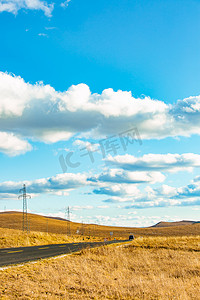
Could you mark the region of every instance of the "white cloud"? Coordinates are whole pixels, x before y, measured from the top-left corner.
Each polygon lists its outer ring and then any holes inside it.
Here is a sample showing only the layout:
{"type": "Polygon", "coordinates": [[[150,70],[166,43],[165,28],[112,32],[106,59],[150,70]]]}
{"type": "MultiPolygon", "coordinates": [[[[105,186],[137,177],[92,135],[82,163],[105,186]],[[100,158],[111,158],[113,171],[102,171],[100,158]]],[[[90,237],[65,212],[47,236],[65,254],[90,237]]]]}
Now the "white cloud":
{"type": "Polygon", "coordinates": [[[121,197],[129,196],[134,197],[139,197],[140,193],[141,194],[138,188],[133,184],[118,184],[106,185],[104,184],[99,187],[93,190],[93,193],[99,195],[105,195],[121,197]]]}
{"type": "Polygon", "coordinates": [[[181,187],[172,187],[167,185],[163,185],[160,187],[152,189],[152,192],[153,198],[156,197],[163,197],[174,200],[181,200],[187,201],[184,203],[187,203],[195,201],[200,204],[200,176],[196,176],[191,182],[191,183],[185,186],[181,187]]]}
{"type": "Polygon", "coordinates": [[[49,36],[45,33],[39,33],[38,36],[47,37],[49,36]]]}
{"type": "Polygon", "coordinates": [[[88,151],[93,152],[99,151],[98,148],[99,148],[99,144],[95,143],[93,143],[83,140],[78,139],[74,141],[73,144],[74,146],[78,146],[81,149],[87,148],[88,151]]]}
{"type": "MultiPolygon", "coordinates": [[[[123,207],[126,209],[141,209],[159,207],[182,206],[200,206],[200,176],[196,177],[191,183],[186,186],[177,188],[166,185],[154,188],[148,186],[145,188],[145,192],[140,191],[134,184],[128,183],[116,183],[101,179],[101,181],[92,182],[87,174],[80,174],[66,173],[64,174],[59,174],[55,176],[46,178],[36,179],[36,180],[20,182],[8,181],[0,183],[0,191],[1,199],[16,199],[19,194],[19,191],[25,182],[27,187],[27,191],[34,197],[41,193],[46,193],[60,196],[64,196],[68,195],[70,191],[87,186],[93,187],[94,183],[97,187],[93,192],[98,195],[105,195],[110,197],[101,201],[105,203],[131,203],[123,207]]],[[[85,206],[73,206],[74,210],[92,209],[96,207],[89,205],[85,206]]],[[[107,208],[107,204],[106,206],[99,206],[96,208],[107,208]]]]}
{"type": "MultiPolygon", "coordinates": [[[[110,226],[118,226],[137,227],[145,227],[154,225],[160,221],[167,221],[165,222],[174,221],[179,221],[181,217],[173,216],[174,217],[166,216],[161,216],[163,217],[157,216],[148,216],[138,215],[138,216],[126,214],[121,214],[114,217],[102,215],[98,215],[95,217],[95,222],[99,224],[110,226]]],[[[93,217],[91,217],[91,221],[93,221],[94,219],[93,217]]],[[[130,230],[130,233],[132,233],[132,230],[130,230]]]]}
{"type": "Polygon", "coordinates": [[[131,172],[123,170],[117,169],[111,169],[106,171],[99,175],[96,175],[90,178],[88,178],[89,181],[96,182],[102,182],[117,183],[124,184],[122,183],[129,184],[151,183],[153,184],[157,182],[162,182],[165,180],[165,176],[162,173],[158,172],[131,172]]]}
{"type": "Polygon", "coordinates": [[[161,182],[165,180],[165,176],[159,172],[131,172],[115,169],[111,169],[102,173],[103,174],[96,175],[87,179],[88,181],[97,185],[97,187],[93,189],[93,193],[97,195],[105,195],[110,197],[103,201],[106,203],[111,203],[128,202],[139,201],[144,198],[144,194],[137,188],[138,184],[150,183],[153,184],[157,182],[161,182]]]}
{"type": "Polygon", "coordinates": [[[89,210],[95,209],[94,208],[94,206],[86,205],[88,206],[80,206],[76,205],[76,206],[69,207],[74,211],[89,210]]]}
{"type": "Polygon", "coordinates": [[[9,12],[15,14],[17,14],[20,9],[33,10],[42,10],[46,16],[51,17],[53,9],[54,9],[54,4],[52,3],[48,4],[47,1],[35,0],[0,0],[0,12],[9,12]]]}
{"type": "Polygon", "coordinates": [[[23,181],[18,182],[10,181],[0,183],[0,194],[5,197],[9,195],[10,194],[12,199],[14,194],[15,195],[15,199],[17,194],[19,194],[19,190],[22,188],[23,184],[26,184],[28,193],[38,195],[36,194],[43,193],[52,193],[58,195],[63,196],[63,192],[66,195],[70,191],[77,188],[82,187],[88,184],[87,180],[87,176],[84,174],[76,173],[78,174],[69,173],[65,173],[67,174],[59,174],[55,176],[51,177],[38,179],[31,181],[23,181]]]}
{"type": "Polygon", "coordinates": [[[102,209],[106,209],[110,207],[107,205],[100,205],[96,208],[102,209]]]}
{"type": "MultiPolygon", "coordinates": [[[[88,86],[84,84],[80,84],[76,86],[72,86],[67,90],[63,92],[57,91],[49,85],[45,85],[41,82],[33,85],[25,82],[22,78],[0,72],[0,125],[2,131],[12,133],[22,138],[54,143],[62,140],[66,140],[76,134],[97,139],[111,135],[118,134],[137,126],[140,134],[143,139],[159,139],[167,137],[188,136],[195,134],[200,134],[200,96],[188,98],[178,102],[173,105],[168,105],[161,101],[150,99],[148,96],[143,99],[133,97],[131,92],[126,92],[120,91],[115,92],[111,89],[106,89],[100,94],[92,94],[88,86]]],[[[183,157],[178,158],[169,156],[167,159],[181,160],[183,157]]],[[[191,158],[186,157],[186,161],[191,158]]]]}
{"type": "Polygon", "coordinates": [[[133,202],[133,198],[123,196],[121,197],[117,196],[113,196],[105,200],[103,200],[103,202],[108,203],[118,203],[133,202]]]}
{"type": "Polygon", "coordinates": [[[32,147],[27,141],[23,140],[16,136],[12,133],[0,132],[0,151],[10,156],[15,156],[17,155],[26,153],[28,151],[32,150],[32,147]]]}
{"type": "Polygon", "coordinates": [[[72,133],[64,131],[59,131],[61,132],[57,131],[49,130],[48,132],[48,130],[41,133],[40,138],[43,142],[48,143],[55,143],[59,141],[66,140],[70,139],[72,137],[72,133]]]}
{"type": "MultiPolygon", "coordinates": [[[[87,186],[93,188],[93,193],[99,195],[103,195],[110,196],[109,201],[107,198],[106,202],[130,202],[133,198],[139,201],[139,199],[143,197],[143,195],[135,184],[131,184],[136,182],[141,181],[141,176],[138,180],[139,173],[134,176],[125,173],[125,175],[120,173],[121,179],[118,176],[117,179],[112,178],[112,182],[109,177],[110,173],[102,175],[97,176],[95,179],[90,177],[87,173],[80,174],[82,173],[73,174],[75,173],[65,173],[63,174],[58,174],[55,176],[27,181],[21,182],[23,181],[16,182],[12,181],[8,181],[0,183],[0,193],[2,198],[13,198],[13,194],[15,198],[22,186],[26,184],[28,192],[29,193],[35,196],[41,193],[46,193],[55,195],[60,196],[64,196],[68,195],[70,191],[83,187],[87,186]],[[119,181],[120,179],[120,183],[115,183],[115,181],[119,181]]],[[[157,180],[162,180],[157,178],[158,174],[155,175],[154,172],[146,174],[147,173],[140,172],[140,176],[142,173],[143,178],[142,183],[146,180],[151,182],[157,180]]],[[[114,176],[116,176],[117,170],[114,170],[114,176]]],[[[75,209],[79,209],[78,205],[75,209]]]]}
{"type": "Polygon", "coordinates": [[[67,8],[68,7],[70,2],[71,2],[71,0],[67,0],[65,1],[60,4],[62,6],[60,7],[67,8]]]}
{"type": "Polygon", "coordinates": [[[144,192],[140,190],[132,184],[126,184],[106,185],[104,184],[93,190],[93,193],[100,195],[106,195],[110,197],[102,201],[108,203],[123,203],[127,202],[131,203],[121,208],[132,209],[141,209],[159,207],[182,206],[200,206],[200,176],[197,176],[191,183],[186,186],[182,187],[174,187],[164,184],[159,187],[153,188],[149,186],[145,187],[144,192]]]}
{"type": "Polygon", "coordinates": [[[140,209],[145,208],[161,207],[178,206],[200,206],[200,178],[199,176],[193,179],[191,183],[186,186],[177,188],[166,185],[163,185],[157,188],[146,187],[146,195],[145,193],[137,199],[132,199],[132,204],[124,207],[128,209],[136,208],[140,209]]]}
{"type": "Polygon", "coordinates": [[[200,155],[192,153],[178,154],[173,154],[167,153],[169,154],[146,154],[141,157],[137,157],[128,154],[124,155],[120,155],[113,157],[109,155],[105,161],[110,165],[119,168],[126,170],[133,171],[163,171],[172,172],[183,171],[187,170],[188,171],[192,171],[194,167],[200,167],[200,155]]]}
{"type": "MultiPolygon", "coordinates": [[[[156,190],[160,192],[158,193],[163,196],[172,197],[176,196],[177,192],[176,190],[178,190],[174,187],[172,187],[168,185],[163,185],[158,189],[156,190]]],[[[156,193],[153,192],[157,191],[152,189],[154,196],[156,196],[156,193]]]]}

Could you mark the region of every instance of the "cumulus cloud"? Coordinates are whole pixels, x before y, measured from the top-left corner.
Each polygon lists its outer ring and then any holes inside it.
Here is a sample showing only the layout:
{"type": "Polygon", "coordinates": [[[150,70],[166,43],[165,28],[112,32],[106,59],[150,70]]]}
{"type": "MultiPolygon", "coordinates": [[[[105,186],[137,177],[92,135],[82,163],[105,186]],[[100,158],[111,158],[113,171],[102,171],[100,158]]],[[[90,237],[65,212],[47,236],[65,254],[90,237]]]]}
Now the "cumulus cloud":
{"type": "Polygon", "coordinates": [[[125,171],[117,169],[110,169],[94,176],[87,179],[90,182],[97,185],[97,187],[93,189],[93,193],[97,195],[102,195],[111,196],[107,199],[103,200],[103,202],[110,203],[129,202],[138,201],[144,197],[143,193],[138,189],[138,184],[142,184],[147,183],[153,184],[157,182],[161,182],[165,180],[165,176],[159,172],[133,172],[125,171]]]}
{"type": "Polygon", "coordinates": [[[191,183],[186,186],[182,187],[174,187],[164,184],[159,187],[153,188],[149,186],[145,187],[144,191],[142,191],[136,186],[132,184],[122,184],[108,185],[100,186],[92,191],[94,194],[101,195],[106,195],[111,197],[103,200],[103,202],[108,203],[131,203],[127,205],[120,208],[129,209],[141,209],[161,207],[180,206],[195,206],[200,205],[200,176],[197,177],[193,179],[191,183]]]}
{"type": "Polygon", "coordinates": [[[128,154],[124,155],[120,155],[113,157],[109,155],[106,159],[106,163],[112,166],[126,170],[133,171],[163,171],[172,172],[183,171],[187,170],[188,171],[192,171],[194,167],[200,167],[200,155],[192,153],[178,154],[171,154],[148,154],[141,157],[137,157],[128,154]]]}
{"type": "MultiPolygon", "coordinates": [[[[181,187],[174,190],[174,194],[173,197],[177,199],[182,199],[187,198],[185,199],[192,198],[199,198],[199,205],[200,203],[200,176],[198,176],[194,178],[191,183],[184,187],[181,187]]],[[[163,194],[163,190],[161,189],[162,190],[157,190],[158,193],[163,194]]]]}
{"type": "Polygon", "coordinates": [[[122,184],[116,184],[114,185],[106,186],[98,188],[93,190],[93,193],[99,195],[119,196],[128,196],[126,195],[136,196],[137,194],[137,197],[140,193],[139,189],[134,185],[122,184]]]}
{"type": "MultiPolygon", "coordinates": [[[[84,84],[73,85],[63,92],[57,91],[49,85],[45,85],[41,82],[34,84],[27,83],[20,77],[0,72],[0,125],[2,131],[12,133],[22,138],[37,140],[48,143],[53,143],[64,140],[70,139],[73,135],[77,134],[95,139],[104,138],[110,135],[116,135],[124,131],[130,130],[137,125],[141,138],[146,139],[161,139],[166,137],[189,136],[193,134],[200,134],[200,96],[187,98],[179,101],[173,105],[168,105],[161,101],[150,99],[149,97],[139,98],[134,98],[130,92],[120,90],[115,92],[112,88],[104,90],[101,94],[92,94],[88,86],[84,84]]],[[[176,156],[174,160],[180,160],[176,156]]]]}
{"type": "Polygon", "coordinates": [[[46,1],[36,0],[0,0],[0,12],[7,12],[12,13],[16,15],[17,14],[19,10],[23,9],[30,10],[42,10],[46,16],[51,17],[53,9],[54,9],[54,4],[52,3],[48,4],[46,1]]]}
{"type": "Polygon", "coordinates": [[[136,200],[142,198],[143,194],[141,192],[135,184],[115,184],[105,185],[105,183],[98,183],[98,188],[93,189],[93,193],[97,195],[105,195],[110,197],[108,198],[103,200],[103,202],[108,203],[112,203],[129,202],[133,202],[133,198],[136,202],[136,200]]]}
{"type": "Polygon", "coordinates": [[[134,203],[123,207],[123,208],[128,209],[141,209],[154,208],[169,207],[176,206],[178,207],[183,206],[181,207],[187,206],[191,206],[200,205],[200,199],[186,200],[165,199],[164,199],[156,199],[158,200],[146,202],[134,203]]]}
{"type": "Polygon", "coordinates": [[[118,169],[111,169],[106,171],[105,171],[99,175],[96,175],[92,177],[88,178],[88,181],[97,182],[101,181],[99,182],[118,183],[132,184],[151,183],[162,182],[165,180],[165,176],[162,173],[158,172],[131,172],[118,169]]]}
{"type": "Polygon", "coordinates": [[[173,187],[165,184],[158,187],[157,188],[147,187],[146,190],[148,197],[149,200],[153,200],[155,198],[163,198],[177,201],[178,200],[187,200],[191,203],[196,200],[200,197],[200,176],[196,176],[188,185],[181,187],[173,187]]]}
{"type": "Polygon", "coordinates": [[[40,193],[44,193],[53,194],[59,196],[68,195],[71,190],[77,189],[81,187],[87,186],[93,189],[93,193],[97,195],[104,195],[112,197],[104,201],[107,202],[129,202],[133,200],[133,196],[135,200],[143,197],[143,195],[140,191],[135,183],[145,182],[145,180],[148,182],[160,181],[159,174],[153,174],[157,172],[155,172],[144,174],[141,171],[140,174],[127,174],[122,173],[118,170],[114,170],[114,174],[111,169],[110,172],[95,177],[91,177],[85,173],[82,174],[78,173],[77,174],[71,173],[58,174],[54,176],[46,178],[37,179],[30,181],[23,181],[16,182],[12,181],[8,181],[0,183],[0,192],[1,198],[13,198],[13,194],[15,198],[22,186],[26,184],[28,192],[35,196],[40,193]],[[141,174],[144,177],[141,180],[141,174]],[[113,178],[108,178],[113,176],[113,178]]]}
{"type": "MultiPolygon", "coordinates": [[[[86,174],[79,174],[67,173],[63,174],[59,174],[55,176],[28,181],[21,182],[8,181],[0,183],[0,199],[16,199],[20,190],[25,182],[28,192],[34,197],[41,193],[46,193],[61,196],[68,195],[70,191],[87,186],[93,189],[93,194],[110,196],[107,199],[101,200],[105,203],[131,203],[128,205],[122,207],[126,209],[140,209],[160,207],[181,206],[195,206],[200,205],[200,176],[196,177],[191,183],[186,186],[177,188],[166,185],[154,188],[147,186],[144,190],[144,192],[139,189],[138,186],[132,183],[134,177],[127,181],[127,177],[125,177],[126,181],[118,183],[119,178],[117,176],[117,184],[115,179],[109,180],[105,180],[102,178],[102,174],[93,178],[90,177],[86,174]],[[94,185],[96,186],[94,190],[94,185]]],[[[93,206],[74,206],[74,210],[87,209],[93,209],[93,206]]],[[[116,170],[114,170],[114,178],[116,175],[116,170]]],[[[110,177],[109,173],[104,175],[110,177]]],[[[103,209],[108,206],[102,206],[103,209]]],[[[152,179],[152,173],[150,176],[152,179]]]]}
{"type": "Polygon", "coordinates": [[[17,155],[26,153],[28,151],[32,150],[32,146],[26,141],[16,136],[12,133],[0,132],[0,151],[10,156],[15,156],[17,155]]]}
{"type": "Polygon", "coordinates": [[[6,197],[10,194],[12,198],[18,194],[19,194],[19,190],[22,188],[23,184],[26,184],[28,192],[29,193],[37,195],[37,194],[42,193],[51,193],[59,195],[63,195],[63,193],[67,192],[80,187],[87,185],[87,176],[84,174],[79,174],[68,173],[64,174],[59,174],[55,176],[46,178],[38,179],[31,181],[24,181],[18,182],[8,181],[0,183],[0,192],[1,196],[6,197]]]}
{"type": "Polygon", "coordinates": [[[189,97],[185,99],[177,101],[170,109],[170,114],[173,115],[174,121],[180,125],[175,129],[176,128],[174,128],[177,133],[177,135],[181,135],[181,134],[185,129],[185,136],[189,136],[192,134],[197,133],[195,134],[200,134],[200,130],[198,127],[199,122],[200,106],[200,96],[197,96],[193,97],[189,97]]]}
{"type": "Polygon", "coordinates": [[[200,205],[200,176],[196,177],[191,183],[186,186],[177,188],[166,185],[163,185],[157,188],[148,187],[144,190],[147,192],[137,199],[133,199],[132,204],[123,207],[129,209],[136,208],[140,209],[147,208],[159,207],[180,206],[191,206],[200,205]]]}

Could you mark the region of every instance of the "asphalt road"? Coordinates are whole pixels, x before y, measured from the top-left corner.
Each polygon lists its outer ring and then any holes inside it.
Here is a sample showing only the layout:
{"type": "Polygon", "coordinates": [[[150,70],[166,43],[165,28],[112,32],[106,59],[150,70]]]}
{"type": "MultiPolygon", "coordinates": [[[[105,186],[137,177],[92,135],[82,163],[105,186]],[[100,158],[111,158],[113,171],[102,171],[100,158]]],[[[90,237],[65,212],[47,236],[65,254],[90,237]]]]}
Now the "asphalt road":
{"type": "Polygon", "coordinates": [[[97,242],[70,243],[64,244],[55,244],[39,246],[26,247],[8,248],[0,249],[0,266],[5,266],[15,264],[38,260],[38,259],[47,258],[64,254],[67,254],[80,251],[81,250],[87,248],[92,248],[104,245],[106,245],[118,243],[128,242],[128,240],[122,240],[124,241],[119,241],[97,242]]]}

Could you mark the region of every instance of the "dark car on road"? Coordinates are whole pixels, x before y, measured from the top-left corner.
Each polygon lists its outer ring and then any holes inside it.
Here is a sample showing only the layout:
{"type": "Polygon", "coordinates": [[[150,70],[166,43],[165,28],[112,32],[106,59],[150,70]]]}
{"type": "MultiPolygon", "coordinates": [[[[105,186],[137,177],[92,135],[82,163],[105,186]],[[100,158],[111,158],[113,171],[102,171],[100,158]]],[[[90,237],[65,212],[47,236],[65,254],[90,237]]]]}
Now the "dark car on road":
{"type": "Polygon", "coordinates": [[[133,240],[134,238],[134,236],[133,235],[129,235],[129,240],[133,240]]]}

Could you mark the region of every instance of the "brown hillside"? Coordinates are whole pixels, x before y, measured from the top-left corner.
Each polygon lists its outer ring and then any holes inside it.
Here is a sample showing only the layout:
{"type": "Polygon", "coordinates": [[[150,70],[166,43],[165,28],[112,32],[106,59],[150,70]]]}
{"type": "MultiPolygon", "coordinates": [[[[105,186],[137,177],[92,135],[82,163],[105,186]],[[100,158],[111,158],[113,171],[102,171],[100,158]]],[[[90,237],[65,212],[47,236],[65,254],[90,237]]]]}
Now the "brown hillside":
{"type": "Polygon", "coordinates": [[[197,223],[198,223],[198,222],[186,220],[181,220],[183,221],[169,222],[164,222],[162,221],[152,226],[153,227],[165,227],[178,226],[191,225],[197,223]]]}
{"type": "MultiPolygon", "coordinates": [[[[136,236],[179,236],[200,235],[200,223],[186,225],[182,226],[154,227],[143,228],[123,227],[117,227],[105,226],[93,224],[85,224],[70,222],[71,235],[81,235],[87,236],[90,235],[98,237],[109,237],[112,230],[113,234],[113,237],[120,238],[128,238],[129,234],[132,233],[136,236]],[[77,234],[77,229],[79,232],[77,234]]],[[[60,220],[34,214],[28,214],[29,221],[30,225],[30,230],[33,231],[54,233],[65,234],[67,233],[67,224],[66,220],[60,220]]],[[[0,228],[22,229],[22,212],[5,212],[0,214],[0,228]]]]}

